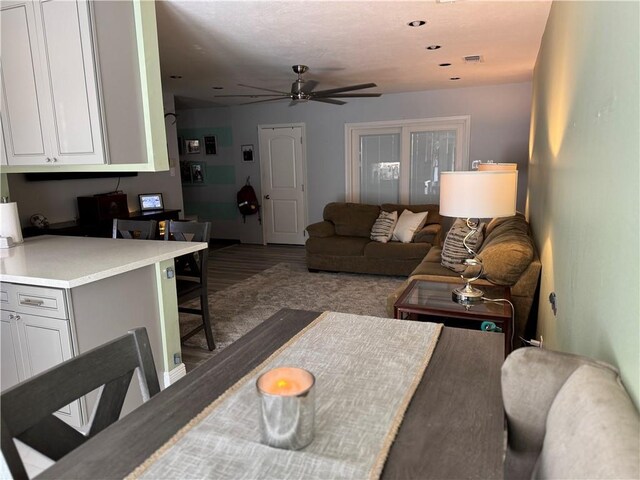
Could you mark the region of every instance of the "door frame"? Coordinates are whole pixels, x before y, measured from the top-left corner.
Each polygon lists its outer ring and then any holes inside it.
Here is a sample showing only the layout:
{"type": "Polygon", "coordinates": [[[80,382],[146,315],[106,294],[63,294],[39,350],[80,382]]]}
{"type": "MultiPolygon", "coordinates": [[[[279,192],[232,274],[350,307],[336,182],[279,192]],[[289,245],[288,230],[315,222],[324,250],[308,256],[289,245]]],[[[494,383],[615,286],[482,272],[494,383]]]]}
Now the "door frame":
{"type": "MultiPolygon", "coordinates": [[[[264,159],[260,147],[261,130],[281,128],[292,128],[301,127],[301,133],[302,143],[301,147],[302,157],[301,161],[302,165],[303,189],[303,219],[304,225],[308,225],[308,192],[307,165],[307,157],[306,148],[307,144],[306,137],[306,125],[303,121],[298,123],[270,124],[257,124],[258,142],[258,148],[260,175],[260,193],[262,197],[260,204],[264,204],[264,194],[265,188],[263,172],[265,171],[264,166],[264,159]]],[[[266,235],[266,216],[263,214],[262,229],[262,244],[267,246],[266,235]]],[[[306,236],[306,230],[304,230],[304,236],[306,236]]]]}

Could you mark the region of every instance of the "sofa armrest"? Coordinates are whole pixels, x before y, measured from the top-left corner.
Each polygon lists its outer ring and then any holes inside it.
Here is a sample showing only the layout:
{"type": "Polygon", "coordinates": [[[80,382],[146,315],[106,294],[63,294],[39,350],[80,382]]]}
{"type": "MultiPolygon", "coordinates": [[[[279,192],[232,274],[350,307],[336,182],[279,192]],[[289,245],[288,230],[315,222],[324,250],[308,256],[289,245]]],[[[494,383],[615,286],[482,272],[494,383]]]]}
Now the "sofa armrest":
{"type": "Polygon", "coordinates": [[[416,243],[428,243],[432,245],[438,245],[439,240],[440,236],[441,226],[438,224],[431,224],[425,226],[414,235],[413,242],[416,243]]]}
{"type": "Polygon", "coordinates": [[[306,227],[306,229],[310,237],[315,237],[319,238],[330,237],[335,235],[335,227],[333,223],[326,221],[322,221],[310,225],[306,227]]]}
{"type": "Polygon", "coordinates": [[[545,435],[547,414],[558,392],[569,377],[577,368],[585,364],[607,365],[582,356],[536,348],[521,348],[511,353],[502,365],[502,395],[508,426],[508,450],[523,452],[540,452],[545,435]]]}

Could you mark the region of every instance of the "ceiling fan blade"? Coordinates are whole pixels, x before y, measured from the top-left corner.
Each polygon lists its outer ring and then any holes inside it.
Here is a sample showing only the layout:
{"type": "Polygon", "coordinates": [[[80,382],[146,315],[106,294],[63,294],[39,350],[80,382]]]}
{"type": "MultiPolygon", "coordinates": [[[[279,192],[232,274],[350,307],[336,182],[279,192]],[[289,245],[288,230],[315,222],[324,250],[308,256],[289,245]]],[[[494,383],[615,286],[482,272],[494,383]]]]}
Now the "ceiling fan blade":
{"type": "Polygon", "coordinates": [[[365,84],[361,84],[348,86],[339,88],[324,90],[314,92],[314,96],[331,96],[338,93],[346,92],[374,87],[378,86],[374,83],[367,83],[365,84]]]}
{"type": "Polygon", "coordinates": [[[285,97],[281,97],[279,98],[274,98],[249,102],[238,104],[239,106],[244,105],[254,104],[267,102],[278,101],[285,99],[285,97]]]}
{"type": "Polygon", "coordinates": [[[277,94],[240,94],[236,95],[232,94],[229,94],[225,95],[216,95],[213,97],[247,97],[251,98],[264,97],[272,97],[283,96],[281,97],[289,96],[289,94],[275,95],[277,94]]]}
{"type": "Polygon", "coordinates": [[[272,92],[285,95],[289,95],[289,92],[287,92],[276,90],[260,87],[243,84],[238,84],[238,86],[252,88],[260,90],[272,92]]]}
{"type": "Polygon", "coordinates": [[[301,89],[301,92],[307,94],[311,93],[318,84],[318,82],[314,80],[306,80],[303,85],[301,89]]]}
{"type": "Polygon", "coordinates": [[[327,103],[337,105],[343,105],[347,103],[347,102],[336,100],[329,98],[325,98],[321,97],[319,98],[314,96],[309,98],[309,100],[314,101],[325,103],[327,103]]]}
{"type": "MultiPolygon", "coordinates": [[[[333,94],[326,98],[349,98],[368,97],[379,97],[383,94],[379,93],[347,93],[343,94],[333,94]]],[[[319,97],[321,98],[325,98],[324,96],[319,97]]],[[[312,94],[313,97],[316,94],[312,94]]]]}

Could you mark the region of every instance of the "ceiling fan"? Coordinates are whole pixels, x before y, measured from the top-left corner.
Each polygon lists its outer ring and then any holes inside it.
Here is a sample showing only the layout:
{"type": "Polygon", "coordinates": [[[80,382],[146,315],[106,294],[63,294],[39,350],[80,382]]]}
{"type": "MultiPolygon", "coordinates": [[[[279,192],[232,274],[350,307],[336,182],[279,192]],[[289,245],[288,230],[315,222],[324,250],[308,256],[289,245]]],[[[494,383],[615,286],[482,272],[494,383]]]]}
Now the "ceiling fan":
{"type": "Polygon", "coordinates": [[[336,99],[340,98],[380,97],[382,93],[345,93],[369,88],[376,87],[376,83],[366,83],[331,89],[314,91],[319,82],[312,80],[303,80],[302,75],[310,69],[305,65],[293,65],[292,69],[298,76],[297,80],[292,83],[290,92],[281,91],[248,85],[238,84],[239,86],[251,88],[274,93],[257,95],[253,94],[237,95],[216,95],[216,97],[246,97],[250,98],[265,97],[277,97],[240,104],[243,105],[281,100],[286,98],[291,100],[290,107],[300,102],[313,101],[338,105],[344,105],[346,102],[336,99]]]}

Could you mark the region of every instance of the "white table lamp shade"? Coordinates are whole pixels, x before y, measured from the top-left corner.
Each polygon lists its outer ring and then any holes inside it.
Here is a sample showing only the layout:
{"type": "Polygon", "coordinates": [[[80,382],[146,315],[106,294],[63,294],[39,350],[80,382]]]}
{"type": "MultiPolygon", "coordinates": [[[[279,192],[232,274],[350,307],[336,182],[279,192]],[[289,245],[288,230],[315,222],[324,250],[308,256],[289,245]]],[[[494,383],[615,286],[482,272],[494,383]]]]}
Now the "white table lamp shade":
{"type": "Polygon", "coordinates": [[[505,217],[515,215],[516,211],[517,189],[517,170],[508,171],[480,171],[440,172],[440,214],[449,217],[476,218],[486,218],[505,217]]]}
{"type": "Polygon", "coordinates": [[[506,171],[517,170],[517,163],[480,163],[478,166],[478,171],[506,171]]]}

